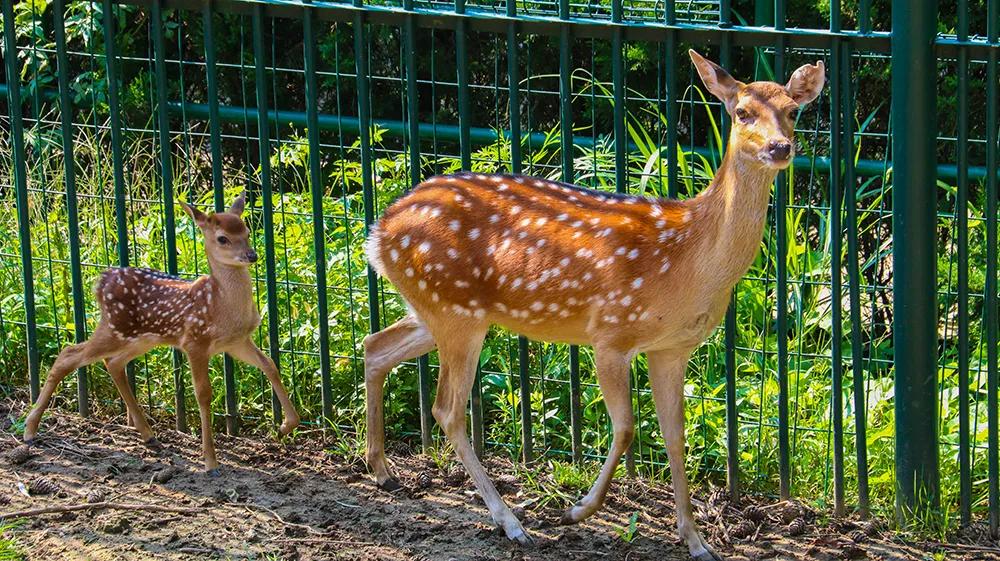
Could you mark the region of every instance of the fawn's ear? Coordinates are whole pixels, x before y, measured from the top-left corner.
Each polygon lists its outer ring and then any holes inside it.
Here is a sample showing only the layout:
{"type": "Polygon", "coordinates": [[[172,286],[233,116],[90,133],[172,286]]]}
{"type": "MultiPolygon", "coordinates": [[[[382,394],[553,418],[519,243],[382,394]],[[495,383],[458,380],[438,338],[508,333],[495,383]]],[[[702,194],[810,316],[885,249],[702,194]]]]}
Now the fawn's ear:
{"type": "Polygon", "coordinates": [[[246,192],[244,191],[236,198],[228,209],[228,213],[233,214],[240,216],[243,214],[245,208],[246,196],[246,192]]]}
{"type": "Polygon", "coordinates": [[[208,220],[208,216],[193,206],[183,201],[180,201],[181,206],[185,211],[195,222],[200,228],[204,226],[208,220]]]}
{"type": "Polygon", "coordinates": [[[820,94],[825,82],[825,67],[822,60],[818,60],[815,65],[804,65],[794,71],[785,87],[794,101],[801,106],[809,103],[816,99],[820,94]]]}
{"type": "Polygon", "coordinates": [[[689,54],[704,84],[709,91],[724,103],[727,109],[731,113],[735,106],[739,89],[743,84],[734,78],[720,66],[702,56],[694,50],[689,50],[689,54]]]}

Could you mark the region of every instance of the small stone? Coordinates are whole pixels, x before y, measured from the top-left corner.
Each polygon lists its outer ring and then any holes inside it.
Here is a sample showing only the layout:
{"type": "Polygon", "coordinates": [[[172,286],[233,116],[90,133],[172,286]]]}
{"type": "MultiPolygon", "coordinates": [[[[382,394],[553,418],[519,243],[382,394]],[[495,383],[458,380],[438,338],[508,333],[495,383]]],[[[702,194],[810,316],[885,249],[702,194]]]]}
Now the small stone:
{"type": "Polygon", "coordinates": [[[168,466],[154,473],[153,479],[156,483],[163,484],[168,482],[177,474],[177,469],[172,466],[168,466]]]}
{"type": "Polygon", "coordinates": [[[20,445],[11,450],[7,455],[8,461],[14,465],[20,465],[26,462],[32,456],[32,452],[29,446],[25,445],[20,445]]]}
{"type": "Polygon", "coordinates": [[[127,517],[121,516],[115,516],[105,520],[97,526],[98,530],[104,533],[111,534],[125,534],[129,532],[131,528],[131,522],[127,517]]]}

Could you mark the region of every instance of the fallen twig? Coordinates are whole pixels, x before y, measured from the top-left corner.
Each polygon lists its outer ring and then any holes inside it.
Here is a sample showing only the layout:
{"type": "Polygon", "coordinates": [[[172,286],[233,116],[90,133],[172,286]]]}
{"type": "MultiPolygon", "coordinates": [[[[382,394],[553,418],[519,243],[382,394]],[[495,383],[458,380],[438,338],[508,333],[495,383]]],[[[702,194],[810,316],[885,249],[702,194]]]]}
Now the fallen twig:
{"type": "Polygon", "coordinates": [[[253,512],[252,509],[259,509],[265,511],[276,519],[282,524],[286,526],[303,529],[309,533],[318,536],[328,536],[329,532],[320,531],[313,528],[311,526],[289,522],[285,520],[275,511],[265,506],[248,503],[235,503],[236,505],[245,507],[248,511],[253,512]]]}
{"type": "Polygon", "coordinates": [[[1000,553],[1000,548],[996,547],[984,546],[956,543],[934,543],[933,546],[948,549],[982,552],[1000,553]]]}
{"type": "Polygon", "coordinates": [[[172,507],[160,505],[129,503],[97,502],[72,505],[60,505],[0,514],[0,519],[11,519],[32,517],[46,514],[61,513],[86,510],[105,509],[162,512],[185,514],[193,514],[204,511],[204,508],[192,508],[172,507]]]}

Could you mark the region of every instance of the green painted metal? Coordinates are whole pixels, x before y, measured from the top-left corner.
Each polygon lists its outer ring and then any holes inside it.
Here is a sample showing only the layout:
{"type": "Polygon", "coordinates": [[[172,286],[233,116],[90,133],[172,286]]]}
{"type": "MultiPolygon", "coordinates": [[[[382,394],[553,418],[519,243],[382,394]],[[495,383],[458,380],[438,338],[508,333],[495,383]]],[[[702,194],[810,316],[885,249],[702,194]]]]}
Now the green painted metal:
{"type": "MultiPolygon", "coordinates": [[[[844,490],[843,369],[842,264],[843,214],[842,201],[843,179],[841,166],[835,165],[830,167],[829,194],[830,251],[831,259],[831,317],[831,404],[833,439],[833,459],[834,516],[843,516],[846,512],[844,490]]],[[[844,96],[841,68],[843,62],[841,57],[842,43],[840,38],[834,38],[831,45],[830,68],[830,148],[831,161],[842,162],[842,136],[841,129],[844,116],[840,113],[844,96]]],[[[833,0],[830,4],[830,30],[834,34],[840,30],[840,0],[833,0]]]]}
{"type": "Polygon", "coordinates": [[[932,115],[936,112],[935,75],[927,70],[936,64],[932,43],[936,30],[936,0],[922,0],[914,2],[893,2],[892,98],[893,158],[897,164],[894,168],[893,211],[893,311],[894,315],[897,515],[907,521],[920,510],[939,505],[937,370],[937,348],[935,300],[935,210],[932,181],[935,158],[935,122],[929,119],[913,119],[912,115],[932,115]]]}
{"type": "MultiPolygon", "coordinates": [[[[30,229],[29,225],[27,175],[25,163],[26,157],[22,119],[22,105],[20,88],[10,88],[7,92],[9,110],[11,117],[11,141],[13,148],[13,179],[16,201],[19,244],[25,313],[27,364],[31,401],[35,401],[39,394],[39,358],[36,319],[34,283],[30,229]]],[[[6,53],[17,52],[17,42],[15,32],[13,10],[11,0],[3,0],[4,45],[6,53]]],[[[7,77],[21,77],[21,66],[19,58],[14,56],[4,56],[7,77]]]]}
{"type": "MultiPolygon", "coordinates": [[[[268,344],[270,357],[279,368],[281,364],[279,324],[277,301],[276,259],[274,238],[273,195],[270,158],[270,130],[268,118],[267,70],[264,46],[264,12],[262,6],[256,5],[252,15],[253,55],[255,66],[255,78],[257,110],[257,142],[258,148],[260,193],[265,251],[265,273],[267,300],[268,344]]],[[[279,423],[282,417],[280,405],[273,390],[271,396],[272,419],[275,424],[279,423]]]]}
{"type": "MultiPolygon", "coordinates": [[[[419,110],[418,105],[416,57],[417,49],[417,30],[415,19],[412,15],[406,19],[403,29],[405,76],[406,82],[407,134],[406,138],[409,154],[410,185],[415,186],[422,180],[422,172],[419,127],[419,110]]],[[[433,423],[431,393],[431,380],[428,355],[418,357],[418,374],[421,442],[426,451],[432,444],[432,427],[433,423]]],[[[404,0],[404,7],[409,10],[413,10],[413,0],[404,0]]]]}
{"type": "Polygon", "coordinates": [[[319,91],[316,62],[317,52],[315,9],[309,7],[303,11],[303,33],[304,65],[307,111],[309,155],[309,181],[311,196],[313,228],[313,249],[316,257],[315,262],[320,363],[321,393],[323,416],[329,423],[333,416],[333,403],[330,354],[329,314],[327,292],[326,250],[323,208],[323,197],[325,192],[321,164],[320,130],[318,124],[318,107],[319,91]]]}
{"type": "MultiPolygon", "coordinates": [[[[222,154],[218,94],[218,73],[215,43],[215,24],[213,20],[213,4],[211,0],[206,2],[202,12],[203,32],[205,47],[205,61],[206,87],[209,115],[209,140],[211,159],[213,202],[215,212],[223,212],[226,208],[222,163],[222,154]]],[[[225,393],[226,417],[226,432],[230,435],[237,435],[239,431],[239,410],[237,385],[234,360],[226,353],[223,357],[223,373],[225,393]]],[[[180,353],[175,351],[174,355],[175,403],[178,412],[176,422],[179,431],[186,432],[187,428],[185,394],[183,373],[180,367],[181,360],[180,353]]],[[[157,100],[165,104],[166,97],[157,100]]]]}
{"type": "MultiPolygon", "coordinates": [[[[969,182],[968,173],[969,121],[968,85],[969,77],[969,54],[963,49],[958,55],[957,66],[957,129],[956,156],[958,171],[956,190],[957,257],[958,261],[957,280],[958,339],[959,433],[960,495],[960,513],[962,525],[968,525],[972,520],[972,475],[969,409],[970,405],[969,386],[970,382],[969,329],[969,256],[968,213],[969,182]]],[[[957,34],[958,40],[968,40],[969,33],[968,0],[959,0],[957,34]]]]}
{"type": "MultiPolygon", "coordinates": [[[[1000,357],[1000,330],[998,323],[998,287],[997,283],[998,265],[998,181],[996,175],[990,174],[986,182],[986,237],[987,241],[985,295],[984,299],[987,349],[988,433],[989,521],[990,531],[993,536],[1000,536],[1000,404],[1000,374],[997,369],[1000,357]]],[[[988,170],[998,169],[998,102],[998,52],[994,49],[989,55],[986,70],[986,166],[988,170]]],[[[990,0],[988,4],[987,21],[987,36],[991,45],[1000,45],[1000,0],[990,0]]]]}
{"type": "MultiPolygon", "coordinates": [[[[68,61],[65,30],[65,0],[54,0],[52,5],[53,17],[53,30],[56,44],[61,134],[63,157],[70,259],[71,283],[73,295],[82,295],[85,291],[82,278],[78,204],[76,186],[76,174],[73,135],[73,105],[70,97],[69,80],[70,67],[68,61]]],[[[77,402],[78,412],[85,417],[90,415],[89,379],[85,367],[77,371],[77,402]]],[[[86,318],[83,298],[73,297],[74,338],[78,344],[86,339],[86,318]]],[[[33,393],[32,398],[36,397],[37,393],[33,393]]]]}

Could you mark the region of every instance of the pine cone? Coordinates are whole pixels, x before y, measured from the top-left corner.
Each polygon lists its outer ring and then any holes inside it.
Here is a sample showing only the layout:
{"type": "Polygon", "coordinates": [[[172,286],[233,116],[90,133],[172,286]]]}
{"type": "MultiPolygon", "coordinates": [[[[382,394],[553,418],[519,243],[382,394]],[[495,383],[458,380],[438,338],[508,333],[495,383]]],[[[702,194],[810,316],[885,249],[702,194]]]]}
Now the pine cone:
{"type": "Polygon", "coordinates": [[[799,517],[793,520],[789,523],[787,528],[787,532],[789,536],[799,536],[805,533],[807,529],[807,525],[804,518],[799,517]]]}
{"type": "Polygon", "coordinates": [[[433,486],[433,479],[428,472],[420,472],[417,477],[417,487],[420,489],[427,489],[433,486]]]}
{"type": "Polygon", "coordinates": [[[805,509],[799,504],[795,502],[787,502],[781,512],[782,521],[788,525],[797,519],[805,517],[806,513],[805,509]]]}
{"type": "Polygon", "coordinates": [[[709,496],[708,501],[709,504],[715,506],[726,504],[730,503],[730,496],[728,490],[722,487],[718,487],[713,490],[709,496]]]}
{"type": "Polygon", "coordinates": [[[104,491],[97,489],[92,489],[87,493],[86,498],[86,502],[91,504],[96,503],[104,502],[106,497],[104,491]]]}
{"type": "Polygon", "coordinates": [[[4,495],[0,495],[0,506],[5,506],[9,504],[10,503],[10,499],[8,496],[4,495]]]}
{"type": "Polygon", "coordinates": [[[747,539],[755,533],[757,528],[755,524],[749,520],[744,519],[729,529],[729,534],[736,539],[747,539]]]}
{"type": "Polygon", "coordinates": [[[25,463],[32,455],[31,449],[26,445],[20,445],[8,452],[7,457],[9,462],[14,465],[19,465],[25,463]]]}
{"type": "Polygon", "coordinates": [[[861,529],[867,536],[872,537],[876,536],[880,532],[880,527],[878,521],[874,520],[870,520],[861,523],[861,529]]]}
{"type": "Polygon", "coordinates": [[[761,523],[766,519],[767,515],[766,510],[756,505],[750,505],[744,509],[743,513],[746,518],[756,523],[761,523]]]}
{"type": "Polygon", "coordinates": [[[38,476],[31,481],[28,486],[30,494],[39,495],[47,495],[59,493],[62,489],[58,484],[51,480],[41,476],[38,476]]]}
{"type": "Polygon", "coordinates": [[[851,531],[848,535],[853,542],[857,544],[861,544],[868,541],[869,536],[861,529],[851,531]]]}

